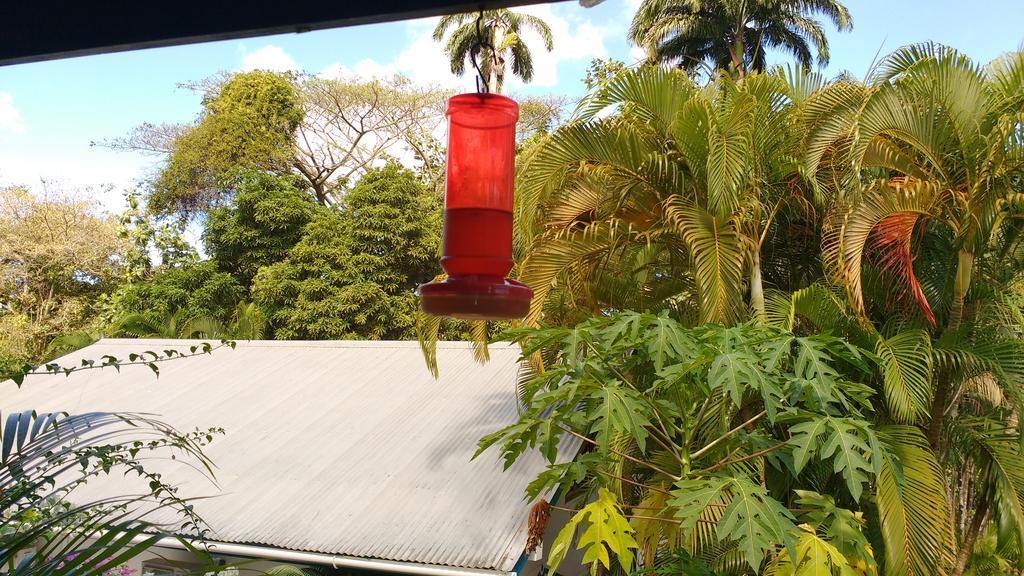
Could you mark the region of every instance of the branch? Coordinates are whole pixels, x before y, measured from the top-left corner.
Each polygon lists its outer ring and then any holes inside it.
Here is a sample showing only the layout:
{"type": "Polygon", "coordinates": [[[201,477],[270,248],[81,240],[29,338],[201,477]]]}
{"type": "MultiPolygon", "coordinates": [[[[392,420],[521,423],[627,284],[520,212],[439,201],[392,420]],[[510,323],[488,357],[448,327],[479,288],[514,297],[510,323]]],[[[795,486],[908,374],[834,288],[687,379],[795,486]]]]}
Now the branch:
{"type": "MultiPolygon", "coordinates": [[[[624,453],[619,452],[609,447],[608,450],[612,453],[642,466],[649,468],[662,474],[674,480],[680,480],[681,476],[674,475],[650,463],[624,453]]],[[[562,425],[563,430],[580,439],[595,446],[601,447],[599,443],[562,425]]]]}
{"type": "Polygon", "coordinates": [[[632,480],[595,468],[594,471],[602,475],[639,487],[654,491],[665,495],[672,496],[671,492],[632,480]]]}
{"type": "Polygon", "coordinates": [[[724,467],[754,459],[779,449],[787,445],[787,442],[781,442],[768,448],[740,458],[733,460],[724,459],[713,466],[704,471],[708,473],[712,473],[724,467]]]}
{"type": "Polygon", "coordinates": [[[728,431],[723,435],[711,442],[701,449],[691,454],[691,459],[694,459],[702,455],[738,431],[752,424],[767,414],[763,409],[762,411],[745,422],[728,431]]]}

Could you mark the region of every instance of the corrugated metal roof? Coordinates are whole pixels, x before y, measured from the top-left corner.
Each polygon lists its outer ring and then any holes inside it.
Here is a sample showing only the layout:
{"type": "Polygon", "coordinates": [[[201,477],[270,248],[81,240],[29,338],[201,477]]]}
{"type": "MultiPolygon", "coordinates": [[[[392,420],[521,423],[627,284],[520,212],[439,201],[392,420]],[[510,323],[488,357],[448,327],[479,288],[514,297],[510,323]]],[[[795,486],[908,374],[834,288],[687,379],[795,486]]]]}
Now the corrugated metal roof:
{"type": "MultiPolygon", "coordinates": [[[[524,549],[529,505],[523,498],[524,487],[545,465],[539,454],[528,454],[506,472],[494,451],[471,461],[478,438],[516,420],[517,346],[493,345],[489,364],[476,364],[467,343],[440,343],[437,350],[441,376],[436,382],[426,369],[421,352],[415,342],[274,342],[252,341],[208,355],[163,363],[158,379],[145,366],[85,371],[69,376],[30,376],[21,389],[4,382],[0,403],[2,410],[129,411],[154,413],[182,430],[220,426],[228,432],[206,449],[217,467],[218,496],[196,502],[196,508],[212,528],[211,539],[333,554],[502,571],[510,571],[524,549]]],[[[60,360],[65,366],[107,355],[125,358],[131,352],[172,348],[184,350],[196,341],[106,339],[60,360]]],[[[195,496],[217,493],[207,480],[181,476],[182,495],[195,496]]]]}

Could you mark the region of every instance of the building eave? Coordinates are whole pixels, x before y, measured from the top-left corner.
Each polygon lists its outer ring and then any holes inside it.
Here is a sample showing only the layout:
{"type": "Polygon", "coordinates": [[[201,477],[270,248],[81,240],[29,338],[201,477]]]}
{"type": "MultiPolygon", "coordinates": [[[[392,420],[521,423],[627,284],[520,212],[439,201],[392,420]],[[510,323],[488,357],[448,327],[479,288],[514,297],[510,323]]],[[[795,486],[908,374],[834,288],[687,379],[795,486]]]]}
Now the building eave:
{"type": "MultiPolygon", "coordinates": [[[[277,561],[296,564],[329,566],[335,569],[345,568],[414,576],[516,576],[516,572],[424,564],[419,563],[357,557],[290,550],[254,544],[243,544],[203,541],[190,544],[195,548],[201,549],[210,554],[277,561]]],[[[165,537],[154,543],[154,547],[184,550],[191,549],[176,537],[165,537]]],[[[142,542],[150,537],[145,535],[139,535],[134,541],[142,542]]]]}

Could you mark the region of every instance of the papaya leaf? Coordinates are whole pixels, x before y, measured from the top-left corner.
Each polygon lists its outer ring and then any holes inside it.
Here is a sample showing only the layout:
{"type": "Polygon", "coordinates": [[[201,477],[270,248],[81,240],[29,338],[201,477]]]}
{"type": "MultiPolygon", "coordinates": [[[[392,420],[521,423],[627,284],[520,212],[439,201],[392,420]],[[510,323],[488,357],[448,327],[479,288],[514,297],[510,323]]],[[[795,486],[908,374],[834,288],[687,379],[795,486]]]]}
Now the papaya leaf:
{"type": "Polygon", "coordinates": [[[550,572],[555,572],[569,551],[574,536],[581,525],[583,529],[578,539],[577,548],[583,551],[583,563],[588,564],[598,562],[606,569],[611,569],[612,564],[609,552],[615,555],[619,564],[628,570],[632,566],[635,549],[640,548],[633,535],[634,530],[620,510],[615,495],[606,489],[601,488],[595,501],[590,503],[574,515],[554,540],[549,558],[550,572]]]}

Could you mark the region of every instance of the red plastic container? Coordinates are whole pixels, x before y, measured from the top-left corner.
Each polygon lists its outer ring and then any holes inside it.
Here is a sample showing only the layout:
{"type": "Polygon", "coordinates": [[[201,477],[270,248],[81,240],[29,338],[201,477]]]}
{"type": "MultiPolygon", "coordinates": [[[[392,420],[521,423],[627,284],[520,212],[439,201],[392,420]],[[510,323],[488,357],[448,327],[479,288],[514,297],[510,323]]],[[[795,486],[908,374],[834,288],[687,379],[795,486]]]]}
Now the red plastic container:
{"type": "Polygon", "coordinates": [[[448,102],[449,133],[443,238],[441,264],[448,276],[446,281],[421,285],[418,290],[423,310],[429,314],[471,319],[507,319],[524,317],[528,311],[533,292],[521,283],[505,278],[512,267],[512,236],[515,145],[515,125],[518,118],[518,106],[513,100],[499,95],[470,93],[453,96],[448,102]]]}

